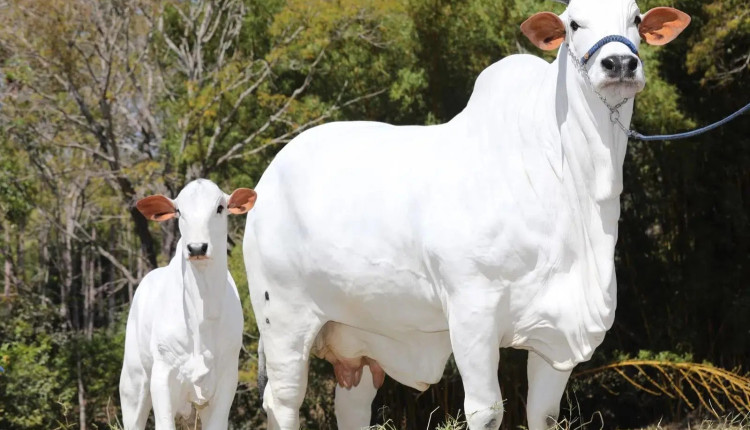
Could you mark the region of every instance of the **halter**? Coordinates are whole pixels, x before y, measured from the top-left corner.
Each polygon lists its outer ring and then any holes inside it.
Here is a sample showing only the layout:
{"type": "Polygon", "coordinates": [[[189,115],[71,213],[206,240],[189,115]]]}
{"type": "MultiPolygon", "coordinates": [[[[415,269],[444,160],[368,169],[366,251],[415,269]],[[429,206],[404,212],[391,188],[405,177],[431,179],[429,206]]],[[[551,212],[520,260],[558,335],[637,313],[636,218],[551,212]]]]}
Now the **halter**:
{"type": "Polygon", "coordinates": [[[601,39],[592,46],[584,55],[579,62],[584,66],[592,56],[600,49],[605,45],[612,42],[619,42],[626,45],[630,50],[633,54],[639,57],[638,51],[635,45],[627,38],[623,36],[619,35],[609,35],[601,39]]]}
{"type": "Polygon", "coordinates": [[[610,110],[610,121],[614,124],[618,125],[628,136],[630,132],[619,120],[620,115],[619,108],[625,104],[629,99],[625,98],[620,102],[614,105],[610,105],[604,96],[599,93],[591,82],[589,74],[585,67],[585,65],[594,54],[605,45],[612,42],[619,42],[626,45],[634,55],[639,56],[638,51],[634,44],[628,39],[623,36],[617,35],[610,35],[604,37],[594,44],[579,60],[573,52],[570,44],[566,41],[566,46],[568,54],[572,62],[583,78],[589,88],[603,103],[610,110]]]}
{"type": "Polygon", "coordinates": [[[647,136],[629,129],[622,124],[619,119],[620,115],[619,108],[627,102],[629,98],[625,98],[620,102],[615,105],[611,105],[607,102],[606,98],[597,91],[591,82],[587,71],[584,66],[594,54],[605,45],[612,42],[619,42],[627,46],[633,54],[640,58],[636,46],[628,39],[619,35],[610,35],[601,39],[592,46],[579,60],[572,51],[570,44],[566,42],[566,47],[572,62],[583,78],[587,85],[598,97],[610,111],[610,121],[617,126],[630,138],[646,141],[663,140],[671,140],[688,138],[696,136],[721,126],[743,114],[750,111],[750,104],[748,104],[737,111],[721,120],[707,126],[691,131],[676,134],[647,136]]]}

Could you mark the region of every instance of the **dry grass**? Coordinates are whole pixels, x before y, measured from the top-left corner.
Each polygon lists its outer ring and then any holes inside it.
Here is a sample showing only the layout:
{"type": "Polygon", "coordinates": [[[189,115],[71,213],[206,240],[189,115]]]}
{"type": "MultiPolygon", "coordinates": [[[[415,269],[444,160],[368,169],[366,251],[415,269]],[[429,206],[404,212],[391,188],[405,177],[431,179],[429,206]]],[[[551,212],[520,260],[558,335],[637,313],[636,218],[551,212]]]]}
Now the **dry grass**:
{"type": "Polygon", "coordinates": [[[666,424],[658,423],[655,425],[647,427],[641,430],[680,430],[684,429],[697,430],[745,430],[750,429],[750,414],[743,415],[739,414],[731,415],[715,420],[705,420],[687,423],[685,424],[666,424]]]}
{"type": "MultiPolygon", "coordinates": [[[[467,423],[461,416],[460,410],[456,417],[448,416],[446,422],[438,425],[434,430],[467,430],[467,423]]],[[[372,426],[366,430],[399,430],[391,420],[387,420],[384,424],[372,426]]],[[[430,419],[428,423],[427,429],[430,429],[430,424],[433,414],[437,411],[437,407],[430,415],[430,419]]]]}
{"type": "MultiPolygon", "coordinates": [[[[667,424],[659,423],[638,430],[750,430],[750,413],[746,414],[729,414],[713,420],[692,420],[688,422],[667,424]]],[[[561,414],[561,418],[554,428],[556,430],[600,430],[606,427],[601,413],[595,412],[587,419],[583,419],[579,404],[572,398],[566,395],[567,406],[561,414]]],[[[459,413],[456,418],[449,417],[447,421],[437,426],[434,430],[467,430],[466,422],[459,413]]],[[[383,425],[372,426],[367,430],[403,430],[389,420],[383,425]]],[[[429,423],[426,430],[430,430],[429,423]]]]}
{"type": "Polygon", "coordinates": [[[738,413],[745,418],[750,412],[750,377],[706,364],[660,360],[628,359],[578,373],[574,377],[590,376],[607,372],[615,372],[640,391],[656,396],[664,396],[684,402],[690,409],[695,409],[699,406],[713,414],[717,421],[732,413],[738,413]]]}

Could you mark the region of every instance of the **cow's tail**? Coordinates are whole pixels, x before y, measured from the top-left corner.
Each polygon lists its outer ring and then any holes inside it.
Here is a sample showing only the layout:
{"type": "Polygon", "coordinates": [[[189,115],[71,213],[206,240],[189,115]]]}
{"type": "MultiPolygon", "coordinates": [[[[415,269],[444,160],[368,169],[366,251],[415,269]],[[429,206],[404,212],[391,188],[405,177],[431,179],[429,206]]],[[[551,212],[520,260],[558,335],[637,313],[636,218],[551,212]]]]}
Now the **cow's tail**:
{"type": "Polygon", "coordinates": [[[266,369],[266,360],[264,352],[262,338],[259,338],[257,354],[258,354],[258,376],[257,383],[260,395],[261,402],[263,402],[264,391],[267,384],[268,380],[266,369]]]}

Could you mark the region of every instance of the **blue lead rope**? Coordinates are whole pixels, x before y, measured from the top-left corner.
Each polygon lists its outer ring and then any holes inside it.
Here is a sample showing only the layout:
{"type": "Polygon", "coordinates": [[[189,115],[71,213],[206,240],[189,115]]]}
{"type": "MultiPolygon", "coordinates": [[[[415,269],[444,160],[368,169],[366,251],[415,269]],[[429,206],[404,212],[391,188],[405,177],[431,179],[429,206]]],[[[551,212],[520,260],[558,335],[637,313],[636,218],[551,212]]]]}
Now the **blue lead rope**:
{"type": "Polygon", "coordinates": [[[628,131],[628,137],[644,141],[669,140],[676,140],[688,138],[696,136],[714,129],[725,124],[746,112],[750,110],[750,103],[727,117],[719,121],[704,127],[694,130],[677,134],[665,135],[659,135],[645,136],[633,130],[628,131]]]}
{"type": "MultiPolygon", "coordinates": [[[[723,119],[707,126],[690,131],[676,134],[647,136],[632,130],[627,130],[618,120],[611,117],[612,121],[617,123],[625,132],[629,138],[645,141],[670,140],[676,140],[690,138],[707,132],[725,124],[746,112],[750,109],[750,104],[747,105],[723,119]]],[[[619,42],[627,46],[634,55],[639,56],[636,46],[626,37],[619,35],[610,35],[603,38],[593,45],[583,56],[579,61],[581,69],[588,77],[587,72],[582,68],[593,55],[606,44],[613,42],[619,42]]],[[[617,107],[609,106],[603,98],[602,100],[613,113],[617,112],[617,107]]]]}

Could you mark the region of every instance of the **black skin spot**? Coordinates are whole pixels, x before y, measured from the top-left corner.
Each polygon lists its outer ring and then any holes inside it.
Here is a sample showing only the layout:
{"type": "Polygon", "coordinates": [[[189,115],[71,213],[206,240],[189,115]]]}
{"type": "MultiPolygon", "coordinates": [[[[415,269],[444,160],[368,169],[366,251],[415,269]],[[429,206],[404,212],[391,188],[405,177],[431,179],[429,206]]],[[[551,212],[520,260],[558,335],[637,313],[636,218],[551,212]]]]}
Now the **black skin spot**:
{"type": "Polygon", "coordinates": [[[270,320],[267,318],[266,317],[265,322],[268,324],[270,324],[270,320]]]}
{"type": "Polygon", "coordinates": [[[494,429],[496,424],[496,418],[492,418],[486,423],[484,427],[488,429],[494,429]]]}
{"type": "Polygon", "coordinates": [[[265,300],[268,301],[269,299],[269,294],[266,290],[265,295],[265,300]]]}

